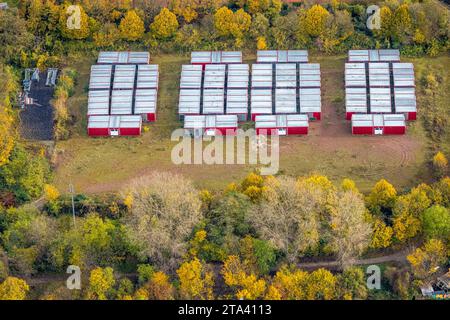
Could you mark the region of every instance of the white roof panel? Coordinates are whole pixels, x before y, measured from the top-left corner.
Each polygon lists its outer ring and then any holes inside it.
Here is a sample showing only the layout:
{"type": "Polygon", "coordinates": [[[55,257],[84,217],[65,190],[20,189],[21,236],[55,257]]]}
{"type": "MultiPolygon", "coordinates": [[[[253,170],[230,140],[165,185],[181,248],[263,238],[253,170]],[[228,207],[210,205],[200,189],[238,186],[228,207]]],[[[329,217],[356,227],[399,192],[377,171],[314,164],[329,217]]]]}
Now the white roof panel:
{"type": "Polygon", "coordinates": [[[114,90],[112,91],[111,100],[111,115],[130,115],[132,114],[133,92],[132,90],[114,90]]]}
{"type": "Polygon", "coordinates": [[[115,68],[114,74],[113,89],[133,89],[135,85],[135,83],[136,65],[117,65],[115,68]]]}
{"type": "Polygon", "coordinates": [[[247,114],[248,112],[248,90],[238,89],[229,89],[227,90],[226,113],[229,114],[247,114]]]}
{"type": "Polygon", "coordinates": [[[203,114],[223,114],[224,112],[224,89],[207,89],[203,91],[203,114]]]}
{"type": "Polygon", "coordinates": [[[200,89],[181,89],[180,91],[179,102],[179,114],[183,115],[186,114],[200,114],[200,108],[201,94],[200,89]]]}

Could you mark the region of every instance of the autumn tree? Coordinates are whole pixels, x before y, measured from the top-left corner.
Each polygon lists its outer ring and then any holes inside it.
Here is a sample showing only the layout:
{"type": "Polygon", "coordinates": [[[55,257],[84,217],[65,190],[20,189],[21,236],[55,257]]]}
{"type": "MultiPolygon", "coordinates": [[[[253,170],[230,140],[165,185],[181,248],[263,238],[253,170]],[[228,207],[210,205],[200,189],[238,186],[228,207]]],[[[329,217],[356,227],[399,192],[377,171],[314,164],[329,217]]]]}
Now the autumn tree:
{"type": "Polygon", "coordinates": [[[170,6],[173,12],[177,15],[183,17],[186,22],[190,23],[197,19],[200,15],[204,15],[213,12],[217,7],[219,1],[215,0],[170,0],[170,6]]]}
{"type": "Polygon", "coordinates": [[[60,11],[59,27],[61,34],[64,38],[79,40],[87,38],[90,34],[90,19],[86,13],[81,5],[76,5],[76,9],[74,9],[68,5],[62,5],[60,11]]]}
{"type": "Polygon", "coordinates": [[[397,191],[395,190],[394,186],[384,179],[382,179],[376,183],[371,192],[367,197],[366,200],[367,205],[371,212],[375,214],[380,214],[388,212],[392,209],[395,203],[397,195],[397,191]]]}
{"type": "Polygon", "coordinates": [[[256,275],[247,271],[245,267],[237,256],[229,256],[224,262],[221,272],[223,276],[225,284],[230,287],[234,289],[236,298],[239,299],[254,300],[263,297],[266,289],[266,282],[262,279],[258,279],[256,275]]]}
{"type": "Polygon", "coordinates": [[[107,300],[113,287],[116,282],[114,276],[113,269],[109,267],[105,268],[98,267],[91,271],[89,279],[88,299],[103,300],[107,300]]]}
{"type": "Polygon", "coordinates": [[[205,300],[213,300],[213,288],[214,284],[213,273],[207,269],[207,266],[201,263],[196,257],[192,260],[183,263],[177,271],[180,283],[180,295],[183,297],[181,298],[190,300],[194,299],[205,300]]]}
{"type": "Polygon", "coordinates": [[[373,30],[375,37],[383,41],[390,41],[391,38],[393,34],[393,13],[389,7],[387,6],[382,6],[380,10],[380,27],[379,29],[375,29],[373,30]]]}
{"type": "Polygon", "coordinates": [[[28,285],[24,280],[14,277],[9,277],[0,284],[0,300],[25,300],[26,296],[30,289],[28,285]]]}
{"type": "Polygon", "coordinates": [[[337,281],[336,277],[332,273],[325,269],[321,268],[312,272],[308,277],[306,285],[306,299],[311,300],[332,300],[336,297],[337,281]]]}
{"type": "Polygon", "coordinates": [[[308,273],[304,271],[287,267],[288,266],[282,266],[275,274],[269,287],[266,296],[266,300],[270,297],[277,297],[284,300],[302,300],[306,299],[306,284],[308,276],[308,273]]]}
{"type": "Polygon", "coordinates": [[[144,23],[135,10],[131,10],[126,13],[125,17],[121,21],[119,27],[120,34],[122,39],[129,41],[135,41],[140,39],[143,37],[145,30],[144,23]]]}
{"type": "Polygon", "coordinates": [[[175,293],[175,289],[171,283],[168,275],[161,271],[159,271],[154,273],[149,281],[142,287],[146,290],[145,295],[147,299],[154,300],[173,300],[175,293]]]}
{"type": "Polygon", "coordinates": [[[400,241],[403,242],[417,235],[421,229],[421,224],[420,217],[425,209],[427,209],[432,203],[428,197],[427,190],[422,186],[414,188],[407,194],[398,197],[393,212],[393,227],[395,238],[400,241]]]}
{"type": "MultiPolygon", "coordinates": [[[[13,113],[11,101],[14,94],[18,91],[17,80],[13,73],[12,68],[0,65],[0,87],[3,89],[0,93],[0,167],[8,161],[15,144],[16,136],[16,125],[15,127],[16,120],[13,113]]],[[[1,31],[1,26],[2,22],[0,22],[0,33],[1,31]]],[[[0,16],[2,13],[0,10],[0,16]]]]}
{"type": "Polygon", "coordinates": [[[392,242],[392,237],[394,232],[391,226],[387,226],[385,222],[382,219],[378,218],[374,218],[373,225],[373,229],[372,238],[371,242],[370,247],[375,249],[386,248],[390,246],[392,242]]]}
{"type": "Polygon", "coordinates": [[[140,248],[142,255],[151,259],[158,266],[165,269],[170,269],[175,267],[186,251],[186,240],[192,231],[193,227],[203,218],[200,210],[201,204],[197,192],[191,182],[178,175],[163,173],[157,173],[136,180],[122,192],[123,197],[132,196],[132,203],[130,211],[125,221],[132,242],[140,248]]]}
{"type": "Polygon", "coordinates": [[[151,31],[157,39],[168,39],[174,36],[177,30],[178,30],[179,24],[177,20],[176,15],[166,8],[163,8],[159,14],[155,18],[153,22],[150,26],[151,31]]]}
{"type": "Polygon", "coordinates": [[[351,267],[344,270],[341,274],[337,276],[337,287],[339,294],[340,299],[348,300],[361,299],[366,299],[368,295],[368,291],[366,282],[365,275],[362,269],[357,267],[351,267]]]}
{"type": "Polygon", "coordinates": [[[394,33],[395,38],[402,43],[405,43],[412,34],[412,20],[409,11],[408,4],[404,3],[397,8],[396,9],[393,14],[393,18],[392,25],[394,33]]]}
{"type": "Polygon", "coordinates": [[[218,9],[214,16],[214,24],[215,28],[220,36],[227,37],[232,37],[238,41],[241,41],[243,38],[245,33],[250,29],[251,23],[251,16],[242,9],[240,9],[234,12],[226,7],[221,7],[223,8],[218,9]]]}
{"type": "Polygon", "coordinates": [[[367,215],[364,201],[360,195],[352,191],[347,191],[342,194],[338,200],[336,208],[331,217],[330,225],[331,227],[331,244],[333,248],[337,253],[340,264],[344,269],[353,264],[356,258],[362,254],[366,250],[370,243],[371,235],[371,228],[370,224],[367,220],[367,215]]]}
{"type": "Polygon", "coordinates": [[[443,177],[446,173],[448,168],[448,161],[447,159],[443,153],[439,151],[435,155],[432,162],[433,168],[437,177],[439,178],[443,177]]]}
{"type": "Polygon", "coordinates": [[[327,20],[330,14],[325,8],[320,5],[313,5],[312,7],[304,11],[300,12],[299,28],[299,32],[303,33],[311,37],[316,37],[324,33],[326,26],[327,20]]]}
{"type": "Polygon", "coordinates": [[[248,216],[248,220],[254,227],[263,239],[269,242],[276,248],[284,252],[290,262],[295,262],[298,256],[308,250],[317,246],[319,239],[319,223],[318,218],[322,194],[319,189],[306,184],[299,186],[294,179],[284,177],[279,179],[276,184],[267,186],[269,187],[264,200],[251,211],[248,216]]]}
{"type": "Polygon", "coordinates": [[[439,267],[447,261],[447,255],[445,246],[443,242],[439,240],[434,239],[430,239],[421,247],[416,249],[414,252],[407,256],[407,259],[411,266],[414,276],[419,279],[425,279],[432,275],[438,271],[439,267]]]}

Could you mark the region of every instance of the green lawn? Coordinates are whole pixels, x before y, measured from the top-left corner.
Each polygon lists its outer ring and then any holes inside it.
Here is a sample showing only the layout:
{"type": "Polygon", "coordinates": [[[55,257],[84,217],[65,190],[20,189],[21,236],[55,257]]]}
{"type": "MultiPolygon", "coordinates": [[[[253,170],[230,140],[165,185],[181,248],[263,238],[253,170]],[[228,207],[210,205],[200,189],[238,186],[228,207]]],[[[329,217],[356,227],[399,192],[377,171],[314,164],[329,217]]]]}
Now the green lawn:
{"type": "MultiPolygon", "coordinates": [[[[216,190],[222,188],[230,182],[240,179],[254,168],[249,165],[230,165],[226,166],[188,165],[177,166],[172,164],[170,156],[172,147],[175,143],[170,140],[170,135],[173,130],[182,126],[177,117],[178,88],[181,65],[189,61],[187,56],[166,55],[152,57],[152,62],[160,65],[160,84],[157,123],[148,125],[149,131],[137,138],[89,138],[86,134],[86,112],[87,90],[90,64],[94,62],[96,58],[73,59],[80,75],[75,94],[69,101],[70,112],[75,116],[74,134],[70,140],[57,143],[55,183],[61,190],[66,190],[69,182],[74,184],[78,192],[92,193],[111,192],[117,191],[132,179],[152,172],[165,170],[182,174],[192,179],[198,187],[216,190]]],[[[315,171],[324,174],[336,182],[348,176],[356,181],[361,190],[366,191],[379,179],[386,178],[396,185],[399,189],[409,188],[428,176],[424,165],[428,152],[429,141],[424,132],[420,120],[410,125],[407,136],[397,137],[353,137],[350,133],[350,126],[343,118],[344,104],[343,72],[345,56],[312,56],[312,61],[321,62],[323,94],[323,118],[321,122],[311,123],[310,134],[306,137],[285,137],[281,139],[280,173],[295,176],[305,175],[315,171]]],[[[428,68],[441,68],[450,64],[449,56],[436,59],[415,59],[418,80],[428,68]]],[[[444,84],[448,89],[449,82],[446,78],[444,84]]],[[[445,99],[449,101],[447,89],[445,99]]]]}

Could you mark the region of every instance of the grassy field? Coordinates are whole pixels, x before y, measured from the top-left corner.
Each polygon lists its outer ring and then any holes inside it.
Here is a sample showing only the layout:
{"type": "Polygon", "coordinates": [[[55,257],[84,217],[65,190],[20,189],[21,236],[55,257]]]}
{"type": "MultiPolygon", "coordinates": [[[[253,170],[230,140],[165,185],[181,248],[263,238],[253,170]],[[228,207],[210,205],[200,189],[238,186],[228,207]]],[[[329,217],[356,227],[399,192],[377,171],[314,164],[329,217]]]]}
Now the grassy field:
{"type": "MultiPolygon", "coordinates": [[[[188,165],[177,166],[172,164],[170,156],[172,147],[176,143],[169,140],[173,130],[182,126],[177,117],[178,87],[181,65],[189,61],[187,56],[166,55],[152,57],[153,62],[160,65],[160,84],[158,108],[158,122],[148,125],[148,132],[137,138],[88,138],[86,134],[86,118],[87,86],[90,66],[96,58],[73,59],[74,65],[80,75],[76,89],[76,94],[69,100],[69,107],[76,120],[74,127],[74,134],[70,140],[56,143],[56,162],[55,184],[62,190],[66,190],[68,183],[72,182],[78,192],[91,193],[113,192],[118,190],[131,180],[154,171],[169,171],[182,174],[192,179],[198,187],[219,190],[230,182],[240,179],[255,168],[249,165],[230,165],[226,166],[188,165]]],[[[353,137],[350,132],[350,127],[343,117],[344,107],[344,56],[313,56],[311,60],[321,63],[323,94],[323,117],[322,121],[311,124],[310,133],[307,137],[282,137],[280,149],[280,174],[299,176],[315,172],[325,174],[335,182],[347,177],[354,179],[361,190],[366,191],[379,179],[385,178],[391,181],[398,189],[406,189],[427,178],[428,174],[424,164],[429,155],[429,142],[420,120],[409,125],[407,136],[396,137],[353,137]]],[[[443,72],[449,68],[450,57],[414,59],[418,80],[431,68],[443,72]]],[[[444,95],[443,101],[449,101],[448,79],[445,78],[442,91],[444,95]]],[[[419,105],[419,109],[427,107],[419,105]]]]}

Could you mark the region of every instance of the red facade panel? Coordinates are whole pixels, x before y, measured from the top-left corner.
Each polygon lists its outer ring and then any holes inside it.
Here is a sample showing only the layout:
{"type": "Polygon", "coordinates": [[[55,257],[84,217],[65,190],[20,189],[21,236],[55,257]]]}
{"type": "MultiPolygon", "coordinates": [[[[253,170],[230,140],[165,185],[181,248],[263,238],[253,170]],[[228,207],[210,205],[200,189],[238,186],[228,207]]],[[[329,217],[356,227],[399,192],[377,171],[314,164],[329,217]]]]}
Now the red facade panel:
{"type": "Polygon", "coordinates": [[[417,118],[417,113],[415,112],[409,112],[407,115],[407,120],[410,121],[415,121],[417,118]]]}
{"type": "Polygon", "coordinates": [[[122,136],[137,136],[141,134],[141,129],[139,128],[120,128],[119,131],[119,135],[122,136]]]}
{"type": "Polygon", "coordinates": [[[352,119],[352,115],[355,113],[352,112],[346,112],[346,120],[351,120],[352,119]]]}
{"type": "Polygon", "coordinates": [[[307,135],[308,133],[308,127],[290,127],[288,128],[287,129],[287,134],[290,135],[307,135]]]}
{"type": "Polygon", "coordinates": [[[352,127],[352,134],[359,135],[370,135],[374,134],[374,130],[373,127],[352,127]]]}
{"type": "Polygon", "coordinates": [[[321,113],[319,112],[314,112],[313,115],[314,118],[319,121],[321,120],[321,113]]]}
{"type": "Polygon", "coordinates": [[[406,133],[406,127],[401,127],[397,126],[395,127],[391,127],[385,126],[383,129],[383,133],[386,135],[402,135],[406,133]]]}
{"type": "Polygon", "coordinates": [[[107,128],[88,128],[88,135],[91,136],[109,136],[109,129],[107,128]]]}
{"type": "Polygon", "coordinates": [[[156,114],[154,113],[148,113],[146,117],[146,120],[149,122],[155,122],[156,120],[156,114]]]}

